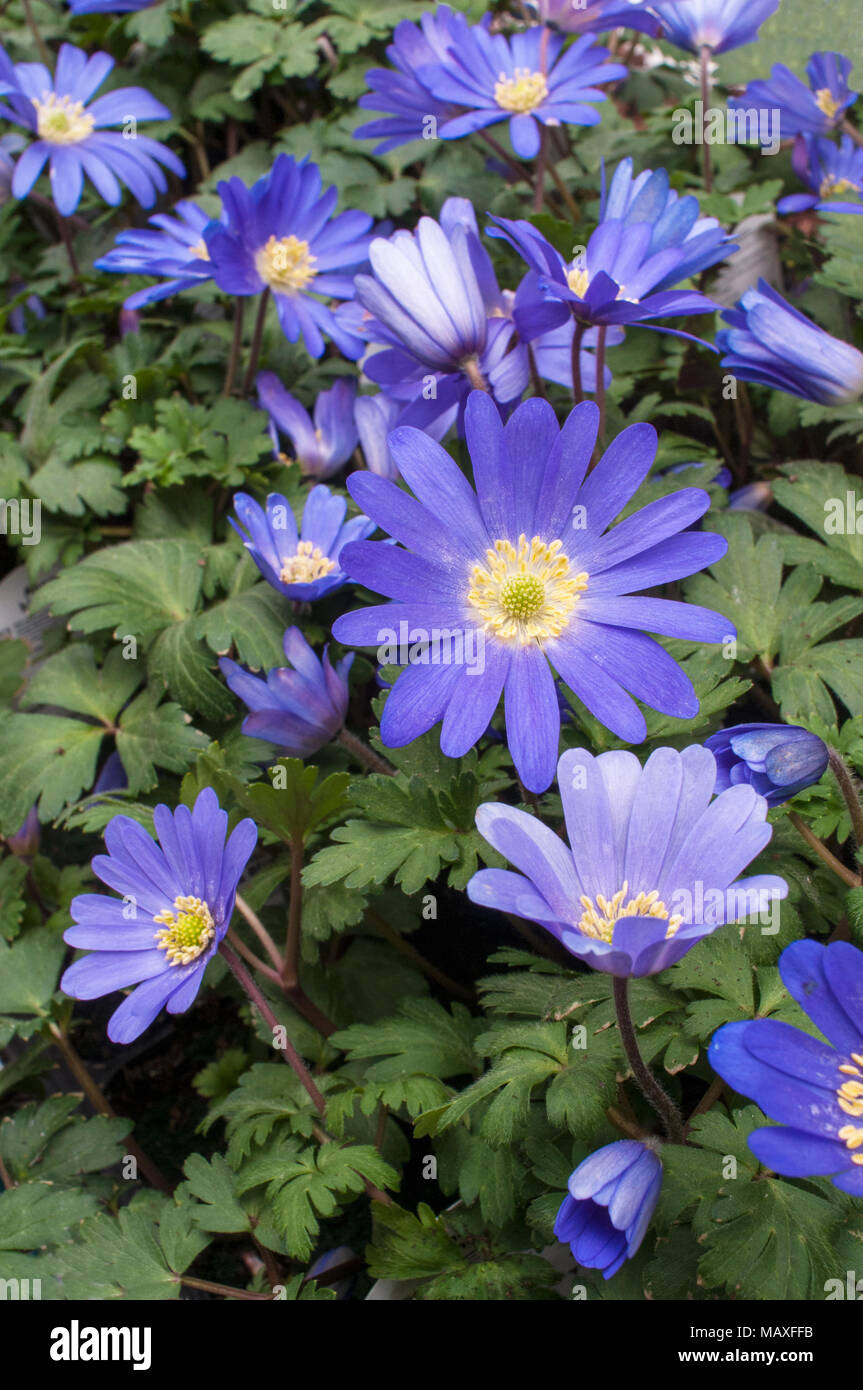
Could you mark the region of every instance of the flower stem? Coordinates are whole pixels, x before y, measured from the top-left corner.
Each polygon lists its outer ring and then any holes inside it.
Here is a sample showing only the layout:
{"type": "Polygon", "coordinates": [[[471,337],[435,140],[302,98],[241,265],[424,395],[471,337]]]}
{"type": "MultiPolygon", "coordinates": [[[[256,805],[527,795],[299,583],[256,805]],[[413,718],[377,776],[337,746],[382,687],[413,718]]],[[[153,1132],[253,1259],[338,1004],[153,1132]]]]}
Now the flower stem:
{"type": "Polygon", "coordinates": [[[707,120],[707,113],[710,97],[710,81],[709,77],[710,47],[702,44],[700,52],[700,78],[702,109],[702,136],[705,191],[709,194],[712,190],[712,169],[710,147],[706,140],[707,120]]]}
{"type": "Polygon", "coordinates": [[[278,971],[282,970],[283,960],[270,934],[246,901],[237,893],[235,899],[235,904],[238,910],[261,942],[270,957],[271,961],[278,971]]]}
{"type": "MultiPolygon", "coordinates": [[[[117,1114],[87,1069],[85,1064],[62,1029],[55,1022],[49,1022],[49,1031],[65,1062],[97,1113],[109,1118],[116,1118],[117,1114]]],[[[130,1135],[124,1140],[130,1155],[134,1158],[150,1185],[169,1195],[173,1195],[173,1187],[157,1166],[140,1147],[135,1139],[130,1135]]]]}
{"type": "Polygon", "coordinates": [[[41,33],[32,11],[30,0],[23,0],[23,6],[27,25],[31,32],[42,62],[48,67],[52,67],[52,60],[50,51],[41,33]]]}
{"type": "Polygon", "coordinates": [[[462,364],[462,368],[470,383],[473,389],[481,390],[487,393],[489,392],[488,384],[483,376],[476,357],[467,357],[462,364]]]}
{"type": "Polygon", "coordinates": [[[422,973],[440,985],[450,994],[472,1004],[476,1002],[475,992],[461,985],[429,961],[407,940],[398,932],[373,908],[368,908],[366,915],[375,926],[397,951],[413,962],[422,973]]]}
{"type": "Polygon", "coordinates": [[[80,268],[74,248],[71,231],[68,218],[57,212],[57,220],[61,238],[65,247],[74,282],[79,282],[81,277],[80,268]]]}
{"type": "Polygon", "coordinates": [[[536,214],[542,211],[544,204],[544,186],[547,161],[547,141],[548,133],[544,125],[540,130],[540,145],[537,157],[533,203],[533,210],[536,214]]]}
{"type": "Polygon", "coordinates": [[[513,159],[499,142],[485,130],[479,130],[478,133],[501,160],[505,162],[519,182],[529,182],[529,176],[526,170],[513,159]]]}
{"type": "Polygon", "coordinates": [[[241,353],[245,299],[238,296],[235,304],[232,341],[223,390],[223,395],[227,397],[232,393],[241,353]]]}
{"type": "Polygon", "coordinates": [[[598,431],[595,451],[590,467],[595,467],[601,456],[605,442],[605,429],[606,407],[604,374],[605,366],[605,353],[607,326],[603,324],[598,327],[595,357],[596,387],[596,400],[599,410],[598,431]]]}
{"type": "Polygon", "coordinates": [[[388,775],[394,775],[395,769],[359,738],[348,730],[343,727],[337,736],[337,741],[341,743],[346,750],[351,753],[355,760],[365,765],[373,771],[388,775]]]}
{"type": "Polygon", "coordinates": [[[288,1065],[292,1068],[321,1116],[325,1118],[326,1106],[323,1096],[317,1087],[305,1064],[252,977],[234,951],[223,940],[219,948],[233,974],[267,1025],[273,1031],[274,1047],[277,1029],[281,1029],[285,1038],[285,1043],[277,1048],[288,1065]]]}
{"type": "Polygon", "coordinates": [[[298,963],[301,931],[302,911],[302,891],[303,843],[302,839],[292,838],[290,845],[290,891],[287,934],[282,975],[282,984],[287,989],[298,983],[298,963]]]}
{"type": "Polygon", "coordinates": [[[829,766],[835,777],[849,813],[854,837],[857,847],[863,847],[863,808],[852,776],[841,755],[834,749],[828,746],[829,766]]]}
{"type": "Polygon", "coordinates": [[[789,820],[820,859],[849,887],[857,887],[861,885],[861,878],[846,868],[814,834],[804,820],[795,811],[789,811],[789,820]]]}
{"type": "Polygon", "coordinates": [[[580,211],[577,203],[563,181],[552,160],[548,164],[548,170],[560,196],[576,223],[580,220],[580,211]]]}
{"type": "Polygon", "coordinates": [[[660,1116],[670,1141],[676,1143],[685,1143],[683,1120],[676,1106],[655,1078],[641,1056],[629,1007],[628,996],[628,979],[614,976],[613,981],[613,994],[619,1030],[625,1053],[637,1084],[647,1099],[660,1116]]]}
{"type": "Polygon", "coordinates": [[[844,119],[842,126],[842,130],[850,136],[858,145],[863,146],[863,135],[848,119],[844,119]]]}
{"type": "Polygon", "coordinates": [[[253,385],[258,362],[270,293],[269,287],[266,287],[261,295],[254,327],[249,359],[242,387],[243,398],[247,397],[253,385]]]}
{"type": "Polygon", "coordinates": [[[579,319],[575,323],[571,350],[572,382],[573,397],[574,405],[580,404],[584,399],[582,384],[580,355],[581,345],[585,330],[585,326],[579,319]]]}
{"type": "Polygon", "coordinates": [[[181,1274],[178,1278],[181,1284],[187,1287],[217,1294],[227,1298],[252,1301],[273,1301],[273,1293],[254,1292],[181,1274]]]}
{"type": "Polygon", "coordinates": [[[275,983],[281,984],[281,975],[265,963],[251,951],[233,929],[228,929],[227,938],[233,948],[251,965],[257,970],[275,983]]]}

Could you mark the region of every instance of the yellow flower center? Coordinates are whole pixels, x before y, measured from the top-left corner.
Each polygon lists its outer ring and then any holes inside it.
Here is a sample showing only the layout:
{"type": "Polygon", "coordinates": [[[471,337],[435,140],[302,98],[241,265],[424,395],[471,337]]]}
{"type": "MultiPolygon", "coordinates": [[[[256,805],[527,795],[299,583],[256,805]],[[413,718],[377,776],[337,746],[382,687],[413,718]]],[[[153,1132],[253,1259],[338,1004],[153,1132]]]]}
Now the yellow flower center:
{"type": "Polygon", "coordinates": [[[844,178],[835,179],[831,176],[827,176],[820,185],[819,194],[821,198],[827,198],[834,195],[860,191],[860,185],[844,178]]]}
{"type": "MultiPolygon", "coordinates": [[[[588,270],[574,266],[567,271],[567,282],[570,289],[582,300],[585,296],[590,284],[590,276],[588,270]]],[[[639,303],[638,298],[625,294],[625,286],[620,286],[615,299],[622,300],[632,303],[639,303]]]]}
{"type": "Polygon", "coordinates": [[[296,553],[283,561],[280,576],[281,581],[286,584],[309,583],[326,576],[336,569],[336,563],[309,541],[299,541],[296,553]]]}
{"type": "MultiPolygon", "coordinates": [[[[863,1055],[852,1052],[850,1061],[839,1066],[839,1072],[849,1078],[842,1082],[837,1091],[837,1103],[844,1113],[855,1119],[863,1118],[863,1055]]],[[[863,1152],[856,1152],[863,1149],[863,1125],[847,1124],[838,1129],[838,1138],[843,1141],[848,1149],[852,1151],[851,1160],[855,1165],[863,1165],[863,1152]]]]}
{"type": "Polygon", "coordinates": [[[265,246],[259,249],[255,257],[255,267],[262,280],[277,293],[292,294],[305,289],[317,273],[315,268],[316,257],[310,254],[308,242],[291,235],[280,239],[271,235],[265,246]]]}
{"type": "Polygon", "coordinates": [[[157,948],[165,950],[169,961],[172,965],[187,964],[203,953],[215,936],[213,919],[207,903],[197,897],[185,895],[176,897],[173,911],[167,909],[153,918],[154,922],[163,924],[162,930],[156,933],[157,948]]]}
{"type": "Polygon", "coordinates": [[[509,540],[498,539],[486,553],[486,564],[478,564],[471,570],[468,602],[480,615],[487,630],[503,641],[513,641],[523,645],[533,641],[557,637],[565,628],[580,595],[587,587],[587,572],[573,573],[559,539],[547,544],[536,535],[530,542],[523,533],[516,548],[509,540]]]}
{"type": "Polygon", "coordinates": [[[834,98],[829,88],[818,89],[815,95],[815,100],[818,107],[828,118],[832,119],[838,111],[840,106],[840,102],[834,98]]]}
{"type": "Polygon", "coordinates": [[[580,901],[584,910],[578,924],[578,930],[584,935],[611,943],[615,925],[621,918],[634,917],[650,917],[668,920],[666,938],[673,937],[684,919],[681,914],[670,915],[665,903],[659,898],[658,889],[647,893],[641,892],[635,897],[627,899],[628,884],[625,880],[622,887],[610,900],[598,894],[594,900],[582,895],[580,901]]]}
{"type": "Polygon", "coordinates": [[[548,88],[545,75],[541,72],[533,72],[525,68],[516,68],[513,76],[509,78],[502,72],[494,88],[494,99],[500,108],[515,113],[527,113],[541,105],[548,95],[548,88]]]}
{"type": "Polygon", "coordinates": [[[85,111],[83,102],[73,102],[69,96],[58,97],[54,92],[45,94],[42,100],[32,98],[37,118],[37,130],[39,137],[49,143],[59,145],[70,145],[85,140],[92,132],[94,125],[94,117],[85,111]]]}
{"type": "Polygon", "coordinates": [[[191,255],[206,261],[210,260],[208,249],[203,238],[189,248],[191,255]]]}

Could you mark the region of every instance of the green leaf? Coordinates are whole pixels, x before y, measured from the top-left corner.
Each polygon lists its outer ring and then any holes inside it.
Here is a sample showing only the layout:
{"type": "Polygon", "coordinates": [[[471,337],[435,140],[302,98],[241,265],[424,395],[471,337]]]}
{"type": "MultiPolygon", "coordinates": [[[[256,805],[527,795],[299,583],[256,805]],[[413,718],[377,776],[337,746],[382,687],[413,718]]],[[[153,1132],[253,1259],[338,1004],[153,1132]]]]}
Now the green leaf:
{"type": "Polygon", "coordinates": [[[33,602],[34,612],[50,606],[54,613],[62,615],[74,614],[69,626],[87,633],[111,628],[120,638],[129,635],[146,638],[175,622],[181,622],[194,612],[201,588],[200,549],[194,542],[167,539],[129,542],[97,551],[42,587],[33,602]]]}
{"type": "Polygon", "coordinates": [[[194,1221],[205,1230],[213,1232],[235,1233],[250,1230],[250,1218],[237,1199],[237,1176],[229,1167],[223,1156],[217,1153],[208,1161],[202,1155],[194,1154],[187,1159],[183,1169],[187,1180],[182,1186],[180,1193],[195,1196],[201,1204],[193,1210],[194,1221]]]}
{"type": "Polygon", "coordinates": [[[381,1279],[402,1279],[427,1278],[443,1272],[465,1269],[467,1262],[459,1247],[446,1230],[443,1218],[438,1216],[424,1203],[420,1204],[415,1215],[395,1205],[378,1204],[374,1208],[374,1223],[372,1240],[366,1252],[370,1277],[381,1279]]]}
{"type": "MultiPolygon", "coordinates": [[[[61,1247],[52,1262],[56,1275],[61,1280],[64,1298],[71,1300],[101,1301],[112,1300],[165,1300],[179,1297],[180,1282],[170,1268],[157,1236],[158,1229],[148,1211],[133,1203],[119,1210],[117,1218],[105,1213],[93,1217],[83,1224],[80,1241],[61,1247]]],[[[65,1193],[61,1196],[72,1199],[73,1193],[65,1193]]]]}
{"type": "Polygon", "coordinates": [[[71,1189],[60,1189],[52,1184],[37,1181],[20,1185],[0,1194],[0,1250],[32,1250],[40,1246],[52,1244],[67,1238],[96,1208],[96,1199],[89,1194],[71,1189]]]}
{"type": "Polygon", "coordinates": [[[66,947],[60,935],[45,927],[30,930],[12,945],[0,941],[0,1015],[33,1015],[44,1017],[57,986],[58,975],[64,958],[66,947]]]}

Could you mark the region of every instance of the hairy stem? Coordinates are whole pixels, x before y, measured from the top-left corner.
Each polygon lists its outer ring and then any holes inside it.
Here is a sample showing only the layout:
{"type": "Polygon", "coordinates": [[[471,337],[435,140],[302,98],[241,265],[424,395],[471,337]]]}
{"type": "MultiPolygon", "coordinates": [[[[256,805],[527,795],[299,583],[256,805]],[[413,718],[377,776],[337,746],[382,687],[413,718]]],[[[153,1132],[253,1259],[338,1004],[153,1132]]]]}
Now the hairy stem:
{"type": "Polygon", "coordinates": [[[238,892],[235,899],[236,907],[261,942],[277,970],[281,971],[283,964],[282,958],[270,934],[264,926],[257,915],[238,892]]]}
{"type": "Polygon", "coordinates": [[[646,1098],[660,1116],[669,1139],[675,1143],[685,1143],[685,1135],[682,1117],[673,1102],[656,1079],[641,1056],[629,1007],[628,996],[628,979],[614,976],[613,981],[613,993],[618,1025],[625,1052],[637,1084],[646,1098]]]}
{"type": "Polygon", "coordinates": [[[581,372],[581,362],[580,357],[582,340],[585,332],[585,325],[579,320],[575,321],[571,352],[572,384],[574,406],[580,404],[584,399],[581,372]]]}
{"type": "Polygon", "coordinates": [[[795,811],[789,811],[789,819],[791,823],[818,857],[849,887],[861,887],[861,877],[846,868],[814,834],[804,820],[795,811]]]}
{"type": "Polygon", "coordinates": [[[245,308],[245,299],[238,296],[235,302],[232,341],[223,389],[223,396],[228,397],[232,393],[240,358],[242,345],[243,323],[245,308]]]}
{"type": "Polygon", "coordinates": [[[840,754],[833,747],[828,747],[829,766],[835,777],[849,813],[855,842],[858,848],[863,846],[863,808],[852,775],[840,754]]]}
{"type": "Polygon", "coordinates": [[[254,327],[249,359],[242,386],[242,394],[245,399],[250,392],[255,379],[270,293],[269,287],[266,287],[261,295],[254,327]]]}
{"type": "Polygon", "coordinates": [[[229,930],[226,938],[234,949],[253,967],[275,983],[281,984],[281,975],[265,963],[248,948],[233,928],[229,930]]]}
{"type": "Polygon", "coordinates": [[[372,771],[388,775],[394,775],[395,769],[357,736],[343,727],[336,738],[357,761],[365,765],[372,771]]]}
{"type": "Polygon", "coordinates": [[[181,1284],[187,1287],[217,1294],[227,1298],[248,1301],[273,1301],[273,1293],[254,1292],[186,1275],[182,1275],[177,1277],[181,1284]]]}
{"type": "Polygon", "coordinates": [[[708,194],[712,191],[712,168],[710,147],[706,139],[707,115],[710,97],[710,90],[709,67],[711,51],[709,45],[702,45],[700,52],[700,79],[702,110],[702,125],[703,159],[705,190],[708,194]]]}

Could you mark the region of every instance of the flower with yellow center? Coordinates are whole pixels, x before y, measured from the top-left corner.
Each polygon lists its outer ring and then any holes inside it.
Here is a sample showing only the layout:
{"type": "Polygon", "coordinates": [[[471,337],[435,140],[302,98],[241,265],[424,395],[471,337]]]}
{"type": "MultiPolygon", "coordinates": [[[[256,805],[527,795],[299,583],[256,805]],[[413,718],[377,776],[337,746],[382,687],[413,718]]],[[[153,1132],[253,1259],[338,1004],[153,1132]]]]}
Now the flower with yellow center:
{"type": "Polygon", "coordinates": [[[295,554],[283,560],[280,576],[280,581],[286,584],[310,583],[331,573],[336,569],[336,563],[310,541],[299,541],[295,554]]]}
{"type": "Polygon", "coordinates": [[[823,199],[847,193],[860,191],[860,186],[852,181],[845,178],[835,178],[829,175],[820,183],[819,196],[823,199]]]}
{"type": "Polygon", "coordinates": [[[532,112],[548,98],[548,87],[545,75],[541,72],[517,67],[512,77],[508,77],[502,72],[495,86],[493,95],[498,106],[504,110],[518,114],[532,112]]]}
{"type": "Polygon", "coordinates": [[[255,267],[260,277],[274,292],[289,295],[306,289],[317,273],[315,268],[316,258],[310,252],[308,242],[293,235],[280,238],[271,235],[265,245],[258,250],[255,256],[255,267]]]}
{"type": "MultiPolygon", "coordinates": [[[[837,1103],[844,1113],[855,1119],[863,1118],[863,1056],[859,1053],[852,1053],[850,1062],[839,1065],[839,1071],[849,1078],[841,1083],[837,1091],[837,1103]]],[[[852,1152],[851,1162],[857,1165],[863,1164],[863,1146],[863,1125],[847,1124],[838,1129],[838,1136],[852,1152]]]]}
{"type": "Polygon", "coordinates": [[[187,965],[203,953],[215,936],[213,917],[206,902],[196,896],[182,895],[175,898],[173,911],[168,908],[154,917],[154,922],[162,924],[162,929],[155,934],[157,948],[165,950],[170,965],[187,965]]]}
{"type": "Polygon", "coordinates": [[[209,250],[203,238],[189,248],[190,254],[195,257],[206,261],[210,260],[209,250]]]}
{"type": "Polygon", "coordinates": [[[486,553],[486,563],[475,565],[471,572],[467,601],[482,619],[486,631],[501,641],[525,645],[531,642],[558,637],[566,627],[580,595],[587,587],[588,575],[585,571],[574,573],[559,539],[547,543],[536,535],[530,542],[523,533],[515,547],[509,540],[498,539],[486,553]]]}
{"type": "Polygon", "coordinates": [[[611,943],[615,925],[620,919],[630,917],[647,917],[658,918],[669,921],[665,939],[673,937],[684,920],[681,914],[670,914],[665,904],[659,897],[658,890],[653,890],[648,893],[642,891],[636,896],[627,899],[628,884],[625,880],[620,890],[609,900],[599,893],[594,900],[583,895],[579,898],[583,911],[577,927],[583,935],[611,943]]]}
{"type": "MultiPolygon", "coordinates": [[[[590,284],[590,275],[586,268],[580,268],[577,264],[567,271],[567,283],[570,289],[582,300],[585,296],[590,284]]],[[[638,298],[625,294],[625,286],[620,286],[615,299],[622,300],[632,303],[639,303],[638,298]]]]}
{"type": "Polygon", "coordinates": [[[42,100],[31,98],[36,113],[38,137],[48,143],[62,146],[80,143],[92,133],[94,126],[94,117],[86,112],[81,101],[73,102],[69,96],[58,97],[54,92],[44,93],[42,100]]]}
{"type": "Polygon", "coordinates": [[[840,107],[840,102],[834,98],[829,88],[821,88],[815,94],[815,102],[819,109],[831,120],[835,117],[840,107]]]}

